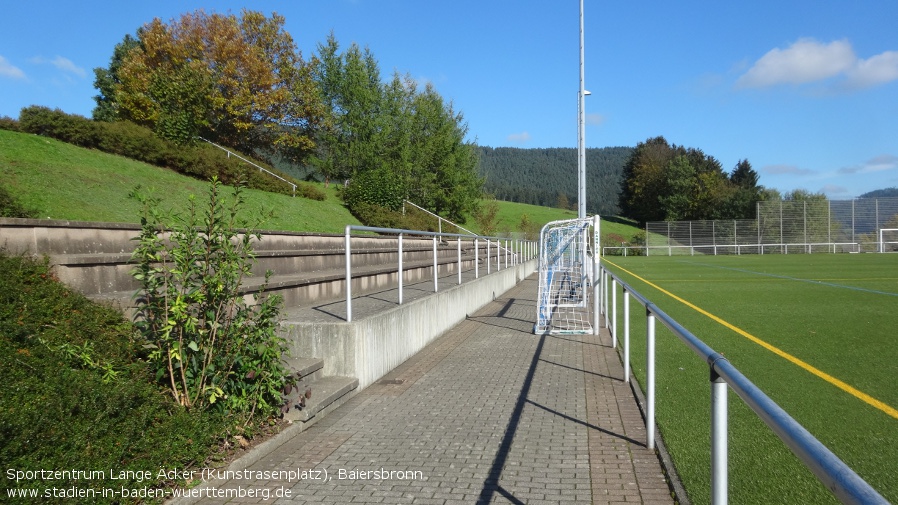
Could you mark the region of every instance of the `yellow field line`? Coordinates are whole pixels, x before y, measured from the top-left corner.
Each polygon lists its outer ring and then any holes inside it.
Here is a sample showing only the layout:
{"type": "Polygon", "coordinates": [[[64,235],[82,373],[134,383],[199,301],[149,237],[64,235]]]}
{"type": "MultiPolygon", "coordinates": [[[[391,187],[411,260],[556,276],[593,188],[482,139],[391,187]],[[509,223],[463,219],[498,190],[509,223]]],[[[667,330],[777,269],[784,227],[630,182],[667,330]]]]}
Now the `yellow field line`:
{"type": "Polygon", "coordinates": [[[898,420],[898,410],[882,402],[823,371],[747,332],[714,315],[647,280],[621,267],[610,261],[604,259],[602,260],[612,265],[692,309],[742,336],[794,364],[878,409],[892,417],[898,420]]]}

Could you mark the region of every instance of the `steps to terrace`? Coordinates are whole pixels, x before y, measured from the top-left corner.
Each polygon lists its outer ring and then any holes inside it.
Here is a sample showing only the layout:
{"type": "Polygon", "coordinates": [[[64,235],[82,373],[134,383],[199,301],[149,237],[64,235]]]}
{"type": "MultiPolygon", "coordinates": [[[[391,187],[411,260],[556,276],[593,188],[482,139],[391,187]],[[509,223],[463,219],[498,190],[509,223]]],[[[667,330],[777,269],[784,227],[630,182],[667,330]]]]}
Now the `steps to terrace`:
{"type": "MultiPolygon", "coordinates": [[[[265,292],[283,296],[283,312],[291,320],[283,322],[281,331],[288,339],[297,357],[287,360],[288,367],[301,379],[288,397],[290,408],[285,414],[285,419],[308,426],[353,396],[360,388],[358,373],[341,373],[347,366],[326,362],[354,360],[331,354],[307,342],[322,331],[322,320],[304,325],[301,314],[327,314],[328,324],[340,323],[346,311],[328,312],[327,307],[345,302],[346,284],[345,236],[263,231],[262,240],[254,242],[255,262],[251,276],[244,280],[240,290],[250,304],[263,287],[266,271],[272,272],[265,292]]],[[[92,299],[112,304],[131,318],[136,311],[135,295],[141,286],[132,276],[131,253],[140,230],[137,224],[106,223],[0,218],[0,247],[14,254],[45,255],[59,280],[92,299]]],[[[351,259],[352,264],[351,287],[354,298],[387,293],[397,285],[398,242],[397,237],[352,236],[351,259]]],[[[410,287],[409,297],[414,298],[415,282],[425,285],[433,278],[434,246],[432,239],[405,236],[403,243],[403,283],[410,287]]],[[[437,276],[455,278],[459,269],[471,271],[476,263],[486,274],[487,243],[480,243],[476,256],[471,242],[462,242],[460,254],[457,242],[437,242],[437,276]]],[[[493,242],[490,252],[493,271],[500,260],[503,266],[510,260],[496,258],[496,246],[493,242]]],[[[371,382],[370,378],[362,382],[362,389],[371,382]]],[[[455,281],[441,280],[446,286],[455,281]]],[[[429,286],[417,291],[429,292],[429,286]]]]}

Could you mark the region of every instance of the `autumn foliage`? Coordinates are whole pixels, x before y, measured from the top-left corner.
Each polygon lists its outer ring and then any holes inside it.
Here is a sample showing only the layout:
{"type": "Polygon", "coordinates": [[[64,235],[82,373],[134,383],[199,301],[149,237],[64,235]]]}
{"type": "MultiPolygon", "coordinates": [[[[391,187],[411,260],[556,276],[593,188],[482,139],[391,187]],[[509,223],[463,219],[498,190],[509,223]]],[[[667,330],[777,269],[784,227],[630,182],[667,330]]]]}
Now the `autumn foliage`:
{"type": "Polygon", "coordinates": [[[310,65],[304,61],[292,38],[284,29],[284,18],[276,14],[269,17],[257,12],[245,10],[239,15],[208,14],[200,10],[166,23],[157,18],[137,31],[138,42],[123,57],[111,90],[119,119],[129,120],[153,128],[161,137],[187,144],[199,135],[249,153],[260,147],[298,156],[314,147],[309,131],[326,115],[310,73],[310,65]]]}

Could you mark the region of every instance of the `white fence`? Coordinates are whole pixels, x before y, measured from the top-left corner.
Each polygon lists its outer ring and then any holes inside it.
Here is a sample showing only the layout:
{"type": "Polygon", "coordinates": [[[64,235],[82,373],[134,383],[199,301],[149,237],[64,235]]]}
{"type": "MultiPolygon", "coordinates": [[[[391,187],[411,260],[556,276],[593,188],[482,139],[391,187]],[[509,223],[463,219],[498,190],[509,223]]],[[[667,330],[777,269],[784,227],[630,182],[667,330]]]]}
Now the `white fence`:
{"type": "Polygon", "coordinates": [[[898,227],[898,198],[869,198],[852,200],[825,200],[803,201],[782,200],[757,202],[757,219],[743,220],[688,221],[672,221],[650,222],[646,224],[645,244],[638,246],[605,248],[603,253],[617,255],[647,254],[679,255],[768,254],[864,252],[883,252],[895,250],[893,240],[882,243],[879,230],[898,227]]]}

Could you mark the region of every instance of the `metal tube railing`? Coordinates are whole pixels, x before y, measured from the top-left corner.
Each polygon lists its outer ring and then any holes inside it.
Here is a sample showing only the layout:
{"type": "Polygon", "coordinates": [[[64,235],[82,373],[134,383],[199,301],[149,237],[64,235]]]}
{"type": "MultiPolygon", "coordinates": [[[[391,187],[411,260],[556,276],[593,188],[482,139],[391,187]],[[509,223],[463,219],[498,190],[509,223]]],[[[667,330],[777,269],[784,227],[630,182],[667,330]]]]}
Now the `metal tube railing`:
{"type": "MultiPolygon", "coordinates": [[[[657,319],[709,365],[711,389],[711,504],[726,505],[728,498],[728,455],[727,428],[728,424],[727,391],[731,388],[749,407],[842,503],[888,505],[887,501],[865,481],[723,357],[636,291],[618,276],[602,266],[602,273],[621,285],[624,292],[624,361],[626,378],[629,379],[629,300],[631,296],[646,308],[647,331],[646,356],[646,418],[647,444],[650,449],[654,448],[655,358],[655,320],[657,319]]],[[[616,302],[612,301],[611,311],[617,312],[616,302]]],[[[608,315],[606,311],[605,318],[607,327],[608,315]]]]}
{"type": "Polygon", "coordinates": [[[438,292],[439,287],[438,272],[439,267],[438,250],[438,240],[447,237],[457,238],[457,270],[458,285],[462,283],[462,265],[461,242],[464,239],[472,240],[475,248],[475,278],[479,278],[479,240],[486,239],[486,255],[487,273],[490,274],[490,241],[496,241],[496,253],[497,271],[501,270],[501,249],[505,249],[506,269],[508,265],[508,257],[512,258],[513,264],[519,263],[518,259],[525,260],[531,257],[519,258],[524,253],[516,252],[525,250],[520,245],[522,241],[514,240],[510,245],[507,239],[504,248],[501,244],[501,239],[497,237],[487,237],[475,235],[374,227],[351,225],[346,225],[345,230],[345,249],[346,295],[347,309],[346,322],[352,322],[352,306],[351,235],[352,231],[360,231],[389,234],[396,234],[398,238],[398,272],[399,304],[403,304],[403,236],[408,235],[413,235],[425,237],[432,237],[433,247],[433,276],[434,292],[438,292]]]}
{"type": "Polygon", "coordinates": [[[260,170],[292,186],[292,196],[295,197],[297,185],[272,172],[245,158],[235,153],[224,147],[201,137],[196,137],[226,152],[228,157],[233,156],[249,164],[254,166],[260,170]]]}

